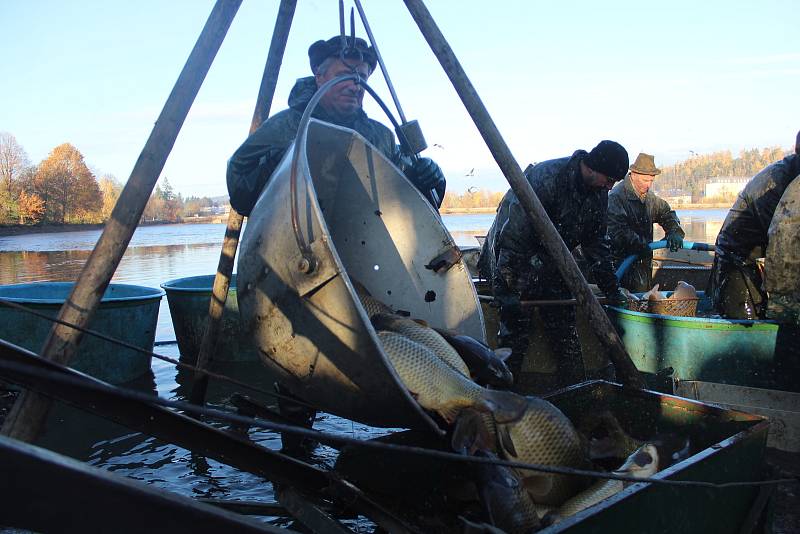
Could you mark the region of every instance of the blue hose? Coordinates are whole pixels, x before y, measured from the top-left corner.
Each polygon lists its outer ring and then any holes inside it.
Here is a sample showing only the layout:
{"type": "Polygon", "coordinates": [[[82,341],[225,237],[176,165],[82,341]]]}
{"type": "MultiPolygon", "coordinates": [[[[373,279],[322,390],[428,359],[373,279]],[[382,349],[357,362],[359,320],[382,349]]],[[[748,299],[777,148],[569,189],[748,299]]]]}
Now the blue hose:
{"type": "MultiPolygon", "coordinates": [[[[683,241],[682,249],[705,251],[715,251],[715,246],[705,243],[687,241],[683,241]]],[[[618,280],[621,280],[627,269],[641,256],[633,254],[627,257],[620,265],[615,274],[618,280]]],[[[648,249],[653,250],[667,248],[669,244],[664,240],[648,243],[648,249]]]]}

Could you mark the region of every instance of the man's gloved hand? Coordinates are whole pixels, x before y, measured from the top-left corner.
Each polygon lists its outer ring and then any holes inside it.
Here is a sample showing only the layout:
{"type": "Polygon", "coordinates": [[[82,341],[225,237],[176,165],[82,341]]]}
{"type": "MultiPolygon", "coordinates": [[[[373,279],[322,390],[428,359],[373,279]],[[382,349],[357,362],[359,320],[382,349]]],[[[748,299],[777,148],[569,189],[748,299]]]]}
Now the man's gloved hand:
{"type": "Polygon", "coordinates": [[[617,307],[622,308],[627,308],[628,298],[624,289],[620,287],[614,291],[607,295],[607,304],[617,307]]]}
{"type": "Polygon", "coordinates": [[[445,182],[445,178],[439,166],[432,160],[426,157],[422,157],[417,159],[405,173],[407,177],[423,194],[427,195],[431,189],[435,189],[445,182]]]}
{"type": "Polygon", "coordinates": [[[675,232],[670,232],[665,238],[668,245],[670,251],[676,251],[682,248],[683,242],[683,237],[679,233],[675,232]]]}

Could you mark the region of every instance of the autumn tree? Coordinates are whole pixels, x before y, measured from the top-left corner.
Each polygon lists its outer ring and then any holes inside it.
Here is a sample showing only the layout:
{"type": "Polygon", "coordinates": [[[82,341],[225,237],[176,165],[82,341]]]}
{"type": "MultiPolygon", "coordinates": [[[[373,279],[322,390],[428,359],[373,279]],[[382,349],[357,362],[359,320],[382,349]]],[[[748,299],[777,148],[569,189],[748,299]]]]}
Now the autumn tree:
{"type": "Polygon", "coordinates": [[[122,184],[118,181],[114,175],[108,174],[102,177],[99,182],[99,187],[102,199],[101,217],[103,221],[107,221],[109,219],[123,188],[122,184]]]}
{"type": "Polygon", "coordinates": [[[95,222],[99,221],[102,204],[102,196],[96,180],[84,161],[83,155],[71,144],[65,143],[56,147],[39,166],[33,181],[34,191],[44,202],[45,208],[44,222],[69,223],[67,222],[95,222]]]}
{"type": "Polygon", "coordinates": [[[21,189],[18,199],[18,210],[19,224],[24,224],[28,223],[33,224],[39,223],[45,212],[45,207],[44,202],[36,193],[27,193],[21,189]]]}
{"type": "Polygon", "coordinates": [[[8,193],[12,193],[14,183],[19,177],[23,170],[30,165],[27,154],[23,148],[18,144],[15,137],[9,133],[5,132],[0,132],[0,187],[8,193]]]}
{"type": "Polygon", "coordinates": [[[6,132],[0,132],[0,224],[14,224],[19,216],[18,207],[18,193],[20,189],[19,179],[30,165],[26,152],[17,142],[14,136],[6,132]]]}

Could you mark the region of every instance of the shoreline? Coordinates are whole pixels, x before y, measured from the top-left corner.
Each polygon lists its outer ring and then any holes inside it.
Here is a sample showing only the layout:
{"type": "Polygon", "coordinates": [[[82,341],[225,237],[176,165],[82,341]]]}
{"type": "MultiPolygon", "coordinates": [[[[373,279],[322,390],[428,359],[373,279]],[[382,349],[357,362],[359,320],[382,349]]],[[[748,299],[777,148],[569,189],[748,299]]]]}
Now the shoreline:
{"type": "MultiPolygon", "coordinates": [[[[57,233],[92,230],[102,230],[106,224],[101,223],[97,224],[86,224],[14,225],[0,226],[0,237],[45,233],[57,233]]],[[[171,224],[197,224],[201,223],[224,224],[227,216],[215,216],[211,217],[191,217],[178,222],[152,222],[140,224],[137,226],[145,226],[171,224]]],[[[475,208],[444,208],[439,211],[443,215],[494,214],[497,207],[477,207],[475,208]]],[[[728,204],[711,203],[709,204],[676,204],[671,206],[673,210],[698,210],[731,208],[728,204]]]]}

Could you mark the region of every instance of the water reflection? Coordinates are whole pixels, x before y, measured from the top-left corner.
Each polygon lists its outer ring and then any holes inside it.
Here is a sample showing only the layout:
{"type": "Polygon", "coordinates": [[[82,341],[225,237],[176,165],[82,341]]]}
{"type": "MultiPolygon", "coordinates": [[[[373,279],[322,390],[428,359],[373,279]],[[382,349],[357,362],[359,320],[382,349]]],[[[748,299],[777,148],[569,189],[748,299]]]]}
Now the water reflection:
{"type": "MultiPolygon", "coordinates": [[[[115,472],[183,495],[267,501],[273,499],[272,486],[260,478],[183,449],[64,405],[59,405],[51,414],[47,429],[40,442],[43,446],[115,472]]],[[[138,228],[111,281],[155,287],[171,279],[215,273],[225,227],[221,225],[171,225],[138,228]]],[[[72,281],[77,278],[101,231],[89,231],[17,236],[0,238],[0,285],[39,281],[72,281]]],[[[174,368],[173,364],[154,359],[151,373],[129,387],[171,399],[185,400],[190,392],[192,373],[174,368]]],[[[494,218],[493,214],[444,215],[443,220],[459,246],[478,246],[475,236],[485,235],[494,218]]],[[[688,240],[713,243],[726,211],[710,209],[709,213],[679,212],[688,240]]],[[[246,381],[251,380],[259,388],[270,391],[274,379],[259,362],[217,363],[214,370],[246,381]]],[[[322,413],[314,428],[357,438],[375,437],[385,431],[322,413]]],[[[269,396],[244,391],[241,387],[211,379],[208,395],[209,402],[224,406],[232,393],[240,391],[265,404],[273,403],[269,396]]],[[[280,449],[280,438],[275,432],[252,428],[247,435],[254,442],[271,449],[280,449]]],[[[174,340],[174,334],[166,302],[161,303],[156,340],[174,340]]],[[[323,465],[332,465],[337,453],[326,447],[320,447],[312,460],[323,465]]],[[[156,346],[156,352],[178,359],[177,345],[156,346]]],[[[656,227],[656,239],[664,234],[656,227]]]]}

